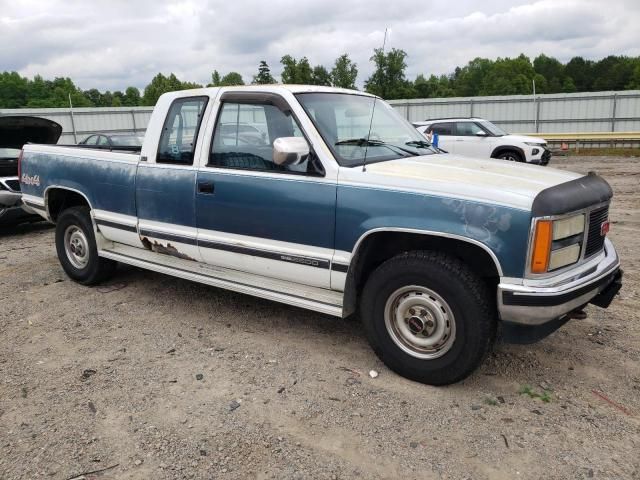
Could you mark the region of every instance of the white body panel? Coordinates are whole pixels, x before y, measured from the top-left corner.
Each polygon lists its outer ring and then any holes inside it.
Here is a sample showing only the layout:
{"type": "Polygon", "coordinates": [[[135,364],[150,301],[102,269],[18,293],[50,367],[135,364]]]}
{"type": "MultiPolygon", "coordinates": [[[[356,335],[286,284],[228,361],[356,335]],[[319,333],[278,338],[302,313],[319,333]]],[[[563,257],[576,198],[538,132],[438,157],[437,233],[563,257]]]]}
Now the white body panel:
{"type": "Polygon", "coordinates": [[[508,206],[516,209],[529,210],[535,197],[542,190],[580,177],[583,175],[549,168],[542,168],[494,159],[478,159],[447,154],[407,158],[367,165],[365,173],[361,168],[340,168],[340,184],[365,185],[378,188],[424,193],[445,197],[465,199],[508,206]]]}

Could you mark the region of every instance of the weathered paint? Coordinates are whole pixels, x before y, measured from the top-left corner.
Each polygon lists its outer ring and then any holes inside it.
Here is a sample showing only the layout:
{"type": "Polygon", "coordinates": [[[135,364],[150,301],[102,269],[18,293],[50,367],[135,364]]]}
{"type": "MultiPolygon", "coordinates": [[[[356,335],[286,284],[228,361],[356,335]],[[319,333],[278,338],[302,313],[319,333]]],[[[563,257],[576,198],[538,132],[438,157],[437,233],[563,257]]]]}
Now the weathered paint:
{"type": "Polygon", "coordinates": [[[335,249],[340,250],[351,251],[359,238],[369,231],[377,229],[392,228],[430,231],[473,239],[487,246],[497,257],[503,270],[503,274],[509,276],[521,276],[524,268],[530,221],[530,214],[522,210],[452,198],[444,198],[430,195],[350,186],[339,186],[337,197],[336,236],[335,249]]]}
{"type": "Polygon", "coordinates": [[[23,193],[37,197],[44,198],[46,187],[65,187],[84,193],[93,208],[126,215],[136,216],[135,195],[137,157],[133,156],[133,161],[93,161],[83,156],[81,150],[76,156],[71,149],[68,154],[63,155],[25,151],[22,162],[22,172],[27,175],[32,175],[36,171],[40,178],[40,184],[23,184],[23,193]]]}
{"type": "Polygon", "coordinates": [[[210,230],[326,248],[333,248],[334,242],[336,187],[335,183],[316,180],[311,177],[307,177],[283,174],[276,178],[272,177],[242,175],[202,169],[198,174],[198,181],[213,182],[216,191],[213,195],[197,193],[196,198],[196,209],[199,229],[210,230]]]}

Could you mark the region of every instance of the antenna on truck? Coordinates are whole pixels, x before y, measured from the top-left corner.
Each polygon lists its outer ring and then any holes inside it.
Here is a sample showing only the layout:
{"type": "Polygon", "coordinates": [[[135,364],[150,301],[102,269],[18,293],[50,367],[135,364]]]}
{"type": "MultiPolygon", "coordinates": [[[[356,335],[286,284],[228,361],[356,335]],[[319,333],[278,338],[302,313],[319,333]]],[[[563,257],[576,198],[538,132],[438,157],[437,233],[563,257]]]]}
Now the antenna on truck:
{"type": "MultiPolygon", "coordinates": [[[[365,150],[363,162],[363,172],[366,172],[366,161],[368,150],[371,132],[372,128],[372,124],[375,112],[375,108],[377,99],[377,96],[375,96],[373,101],[372,112],[370,120],[369,130],[366,139],[365,146],[365,150]]],[[[384,38],[382,48],[382,55],[384,56],[387,37],[388,28],[385,28],[384,38]]]]}

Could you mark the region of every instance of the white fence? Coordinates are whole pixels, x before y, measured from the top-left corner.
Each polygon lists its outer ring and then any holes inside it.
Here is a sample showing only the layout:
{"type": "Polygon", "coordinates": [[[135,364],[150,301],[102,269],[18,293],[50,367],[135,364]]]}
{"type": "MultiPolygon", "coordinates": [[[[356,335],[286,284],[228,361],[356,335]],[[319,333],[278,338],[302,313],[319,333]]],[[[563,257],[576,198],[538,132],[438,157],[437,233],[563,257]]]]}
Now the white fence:
{"type": "MultiPolygon", "coordinates": [[[[430,99],[393,100],[389,102],[410,121],[419,121],[431,118],[477,116],[490,120],[512,133],[543,133],[624,132],[640,132],[640,91],[628,91],[537,95],[529,95],[482,97],[465,97],[430,99]]],[[[59,143],[76,143],[92,133],[98,132],[111,133],[143,133],[146,129],[153,107],[113,107],[109,108],[77,108],[72,111],[67,108],[45,109],[0,109],[0,115],[30,115],[48,118],[62,125],[64,131],[59,143]]]]}
{"type": "Polygon", "coordinates": [[[86,138],[89,134],[98,132],[107,133],[144,133],[150,118],[153,107],[108,107],[104,108],[76,108],[72,110],[68,108],[0,109],[0,116],[13,115],[23,115],[43,117],[59,123],[63,128],[63,133],[58,143],[65,144],[74,144],[86,138]]]}
{"type": "Polygon", "coordinates": [[[602,132],[640,132],[640,90],[626,91],[558,94],[502,96],[480,97],[464,97],[429,99],[393,100],[389,102],[406,118],[411,121],[421,121],[433,118],[460,117],[480,117],[488,119],[512,133],[563,133],[602,132]]]}

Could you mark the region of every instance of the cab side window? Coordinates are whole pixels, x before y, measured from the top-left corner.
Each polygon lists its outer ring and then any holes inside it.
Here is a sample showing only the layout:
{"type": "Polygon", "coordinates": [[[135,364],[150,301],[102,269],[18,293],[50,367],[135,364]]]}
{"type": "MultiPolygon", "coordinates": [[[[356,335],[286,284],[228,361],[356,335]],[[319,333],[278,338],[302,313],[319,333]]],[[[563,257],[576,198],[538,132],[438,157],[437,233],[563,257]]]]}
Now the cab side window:
{"type": "Polygon", "coordinates": [[[192,165],[198,133],[201,123],[204,111],[209,97],[189,97],[174,100],[167,115],[161,134],[156,163],[164,163],[186,165],[192,165]]]}
{"type": "Polygon", "coordinates": [[[293,116],[289,113],[285,113],[276,106],[268,104],[260,104],[224,102],[221,107],[216,123],[208,165],[214,167],[247,170],[280,172],[287,173],[308,173],[310,165],[308,159],[298,165],[277,165],[273,160],[273,142],[280,137],[303,137],[302,132],[293,116]]]}
{"type": "Polygon", "coordinates": [[[483,132],[484,130],[474,122],[457,122],[457,136],[476,136],[478,132],[483,132]]]}
{"type": "Polygon", "coordinates": [[[449,136],[454,135],[453,131],[454,123],[436,123],[429,127],[428,132],[437,134],[441,136],[449,136]]]}

